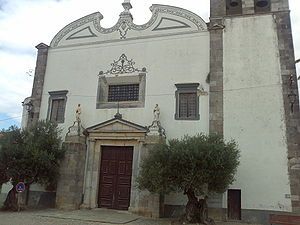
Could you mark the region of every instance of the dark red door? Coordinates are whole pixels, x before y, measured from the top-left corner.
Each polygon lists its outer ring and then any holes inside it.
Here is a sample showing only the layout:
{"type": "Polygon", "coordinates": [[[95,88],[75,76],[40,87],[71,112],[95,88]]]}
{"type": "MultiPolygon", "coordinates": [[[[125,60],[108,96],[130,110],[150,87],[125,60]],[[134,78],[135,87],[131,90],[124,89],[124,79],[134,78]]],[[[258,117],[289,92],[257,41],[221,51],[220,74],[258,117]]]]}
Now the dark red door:
{"type": "Polygon", "coordinates": [[[130,199],[131,183],[132,169],[133,147],[103,146],[102,149],[101,163],[100,174],[99,193],[98,202],[99,207],[124,210],[128,210],[130,199]]]}
{"type": "Polygon", "coordinates": [[[241,220],[241,190],[228,189],[228,219],[233,220],[241,220]]]}

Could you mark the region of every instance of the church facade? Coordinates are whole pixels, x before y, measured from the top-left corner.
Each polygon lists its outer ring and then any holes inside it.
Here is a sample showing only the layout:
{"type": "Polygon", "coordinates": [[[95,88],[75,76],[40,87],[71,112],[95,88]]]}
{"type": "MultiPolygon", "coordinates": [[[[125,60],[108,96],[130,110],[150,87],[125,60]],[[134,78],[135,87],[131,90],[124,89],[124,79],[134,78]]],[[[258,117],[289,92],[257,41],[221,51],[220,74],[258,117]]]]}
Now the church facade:
{"type": "Polygon", "coordinates": [[[42,118],[57,122],[62,129],[66,144],[70,149],[62,166],[62,177],[56,193],[56,203],[59,208],[100,207],[126,210],[150,216],[171,216],[180,211],[187,200],[184,196],[173,194],[162,197],[137,190],[135,182],[140,163],[154,143],[170,139],[200,133],[216,132],[228,139],[234,138],[238,143],[241,151],[241,160],[235,181],[224,195],[211,196],[210,207],[223,218],[262,221],[268,213],[275,211],[284,212],[300,212],[299,104],[288,0],[211,0],[211,19],[207,23],[199,16],[185,9],[164,5],[151,5],[152,17],[145,25],[135,25],[130,11],[132,6],[128,0],[123,3],[124,9],[116,25],[110,28],[102,28],[100,23],[103,16],[98,12],[86,16],[67,25],[56,34],[49,46],[42,43],[37,46],[38,52],[32,95],[25,104],[32,104],[26,123],[29,125],[42,118]]]}

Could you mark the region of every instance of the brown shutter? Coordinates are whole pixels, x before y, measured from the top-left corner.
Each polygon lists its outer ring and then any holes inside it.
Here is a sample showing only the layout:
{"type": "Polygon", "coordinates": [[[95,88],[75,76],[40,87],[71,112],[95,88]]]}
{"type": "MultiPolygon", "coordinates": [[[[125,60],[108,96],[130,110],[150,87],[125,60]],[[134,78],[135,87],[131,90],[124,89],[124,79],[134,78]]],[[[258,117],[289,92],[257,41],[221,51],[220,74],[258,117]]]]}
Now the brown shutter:
{"type": "Polygon", "coordinates": [[[179,117],[182,118],[186,118],[195,117],[196,115],[197,109],[196,111],[197,101],[197,94],[195,93],[180,93],[179,96],[179,117]]]}
{"type": "Polygon", "coordinates": [[[59,103],[58,100],[52,100],[51,113],[50,120],[53,121],[57,121],[57,112],[59,103]]]}
{"type": "Polygon", "coordinates": [[[52,104],[50,120],[52,121],[59,122],[63,122],[64,120],[65,103],[65,100],[63,99],[54,99],[53,101],[52,99],[52,104]]]}
{"type": "Polygon", "coordinates": [[[58,103],[57,118],[57,122],[63,122],[64,120],[65,103],[64,99],[60,99],[59,101],[58,99],[58,103]]]}

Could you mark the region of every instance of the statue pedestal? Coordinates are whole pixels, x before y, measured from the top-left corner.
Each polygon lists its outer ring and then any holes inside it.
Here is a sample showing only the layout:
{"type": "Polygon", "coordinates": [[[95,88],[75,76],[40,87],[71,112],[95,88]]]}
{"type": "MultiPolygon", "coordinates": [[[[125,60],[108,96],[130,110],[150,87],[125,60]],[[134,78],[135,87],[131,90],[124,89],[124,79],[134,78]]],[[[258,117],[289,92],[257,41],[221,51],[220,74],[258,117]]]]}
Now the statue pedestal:
{"type": "Polygon", "coordinates": [[[149,127],[148,125],[149,132],[146,134],[149,136],[164,136],[165,138],[165,130],[161,125],[159,121],[153,121],[151,125],[149,127]]]}
{"type": "Polygon", "coordinates": [[[82,132],[84,130],[80,123],[80,122],[75,121],[73,125],[69,129],[64,142],[63,145],[66,150],[64,159],[61,164],[60,169],[60,176],[58,182],[56,196],[56,207],[60,209],[65,209],[70,210],[79,209],[80,205],[82,202],[82,198],[84,179],[85,164],[86,150],[86,139],[82,132]]]}
{"type": "Polygon", "coordinates": [[[160,136],[160,129],[158,125],[157,121],[154,121],[150,127],[148,128],[149,130],[148,136],[160,136]]]}

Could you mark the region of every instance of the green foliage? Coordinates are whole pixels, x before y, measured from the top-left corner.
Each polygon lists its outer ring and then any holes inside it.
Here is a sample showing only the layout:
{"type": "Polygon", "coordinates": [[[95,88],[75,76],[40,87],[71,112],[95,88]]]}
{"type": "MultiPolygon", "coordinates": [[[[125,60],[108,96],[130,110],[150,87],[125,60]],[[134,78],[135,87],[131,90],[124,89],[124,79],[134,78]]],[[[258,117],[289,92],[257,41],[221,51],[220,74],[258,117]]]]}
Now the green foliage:
{"type": "Polygon", "coordinates": [[[223,138],[215,134],[211,135],[200,134],[192,137],[186,136],[180,140],[176,139],[170,140],[168,144],[158,144],[149,152],[149,156],[142,162],[141,169],[138,179],[138,186],[141,190],[146,189],[151,192],[164,194],[174,191],[179,191],[184,192],[190,189],[194,191],[198,194],[220,193],[224,192],[227,188],[234,180],[234,176],[238,167],[240,154],[237,145],[234,140],[226,142],[223,138]]]}
{"type": "Polygon", "coordinates": [[[27,129],[23,130],[13,126],[8,129],[1,132],[0,143],[0,167],[2,172],[0,176],[0,184],[7,182],[11,177],[13,185],[20,181],[24,181],[27,183],[39,183],[47,186],[51,185],[55,185],[59,171],[59,163],[64,155],[64,151],[61,146],[60,132],[56,124],[48,121],[40,121],[33,126],[27,129]]]}

